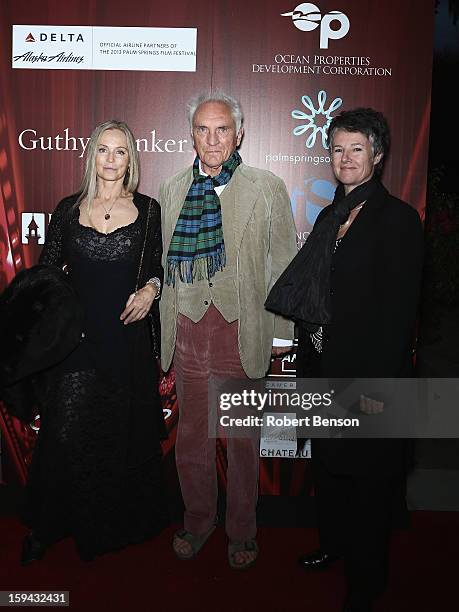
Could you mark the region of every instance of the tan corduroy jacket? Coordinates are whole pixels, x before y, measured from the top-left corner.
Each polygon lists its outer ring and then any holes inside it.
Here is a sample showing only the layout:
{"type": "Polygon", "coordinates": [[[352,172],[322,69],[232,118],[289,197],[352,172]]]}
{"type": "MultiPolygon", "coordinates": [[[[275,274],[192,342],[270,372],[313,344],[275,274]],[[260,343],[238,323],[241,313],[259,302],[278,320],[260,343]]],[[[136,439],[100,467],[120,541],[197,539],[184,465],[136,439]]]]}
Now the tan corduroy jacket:
{"type": "MultiPolygon", "coordinates": [[[[234,227],[234,244],[236,251],[236,291],[234,297],[237,301],[239,353],[242,365],[249,378],[262,378],[269,369],[273,338],[294,339],[293,323],[264,309],[264,302],[271,287],[297,252],[295,227],[289,198],[284,182],[272,173],[240,164],[230,181],[235,194],[234,227]]],[[[168,250],[178,217],[193,179],[191,167],[181,171],[164,182],[160,188],[163,246],[163,264],[165,269],[168,250]]],[[[176,336],[176,322],[179,310],[177,302],[177,282],[175,287],[164,284],[160,305],[161,317],[161,361],[164,372],[169,369],[174,355],[176,336]]],[[[229,229],[224,228],[225,235],[229,229]]]]}

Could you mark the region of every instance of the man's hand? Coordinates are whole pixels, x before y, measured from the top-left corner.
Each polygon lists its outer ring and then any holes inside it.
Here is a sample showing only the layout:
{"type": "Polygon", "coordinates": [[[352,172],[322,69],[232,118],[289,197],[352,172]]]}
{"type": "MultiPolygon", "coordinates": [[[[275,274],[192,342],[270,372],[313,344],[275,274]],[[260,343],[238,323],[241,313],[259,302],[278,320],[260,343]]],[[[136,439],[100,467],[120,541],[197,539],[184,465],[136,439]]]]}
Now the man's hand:
{"type": "Polygon", "coordinates": [[[362,394],[360,397],[360,410],[364,413],[368,415],[373,414],[381,414],[384,410],[384,402],[373,399],[362,394]]]}

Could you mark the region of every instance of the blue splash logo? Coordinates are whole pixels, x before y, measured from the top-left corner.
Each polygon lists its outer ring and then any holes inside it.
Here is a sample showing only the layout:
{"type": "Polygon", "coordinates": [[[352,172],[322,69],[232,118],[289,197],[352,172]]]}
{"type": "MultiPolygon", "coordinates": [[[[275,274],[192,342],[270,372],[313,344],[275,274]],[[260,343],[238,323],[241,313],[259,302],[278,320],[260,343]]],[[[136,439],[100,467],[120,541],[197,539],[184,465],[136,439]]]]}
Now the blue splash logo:
{"type": "Polygon", "coordinates": [[[291,195],[291,199],[292,211],[297,227],[303,227],[305,222],[309,225],[313,226],[321,210],[332,202],[335,190],[335,184],[328,180],[313,177],[303,180],[303,186],[293,188],[291,195]]]}

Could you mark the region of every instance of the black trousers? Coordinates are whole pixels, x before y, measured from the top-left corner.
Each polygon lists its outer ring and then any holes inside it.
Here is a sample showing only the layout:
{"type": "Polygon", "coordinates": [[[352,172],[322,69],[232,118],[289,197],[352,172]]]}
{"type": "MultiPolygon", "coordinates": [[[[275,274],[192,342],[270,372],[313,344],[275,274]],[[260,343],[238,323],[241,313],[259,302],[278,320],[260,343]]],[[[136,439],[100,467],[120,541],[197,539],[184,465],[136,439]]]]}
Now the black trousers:
{"type": "Polygon", "coordinates": [[[313,452],[313,463],[318,524],[321,548],[329,553],[342,556],[344,560],[348,599],[355,604],[370,602],[378,597],[385,590],[388,579],[390,533],[392,528],[392,511],[394,507],[394,496],[399,495],[403,488],[403,480],[401,476],[371,475],[356,476],[347,474],[333,474],[313,452]]]}

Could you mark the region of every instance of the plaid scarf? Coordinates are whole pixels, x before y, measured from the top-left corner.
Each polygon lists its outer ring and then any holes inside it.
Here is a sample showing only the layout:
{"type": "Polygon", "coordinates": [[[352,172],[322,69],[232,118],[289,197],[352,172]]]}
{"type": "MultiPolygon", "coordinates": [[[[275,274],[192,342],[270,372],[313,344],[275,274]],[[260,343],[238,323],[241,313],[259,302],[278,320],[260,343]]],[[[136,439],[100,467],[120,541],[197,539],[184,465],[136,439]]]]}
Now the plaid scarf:
{"type": "Polygon", "coordinates": [[[167,257],[166,276],[166,284],[175,286],[176,270],[181,281],[190,284],[195,280],[209,279],[226,266],[226,256],[223,236],[221,206],[219,198],[213,187],[225,185],[229,182],[238,165],[243,161],[236,150],[229,159],[223,164],[221,172],[215,177],[201,175],[199,171],[199,158],[194,159],[193,172],[194,179],[187,194],[172,237],[167,257]]]}

